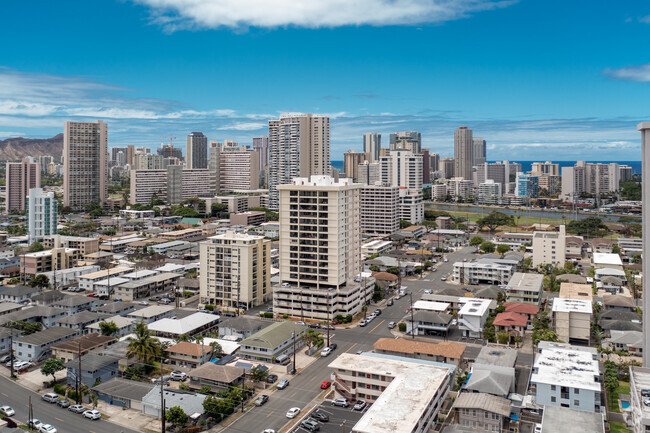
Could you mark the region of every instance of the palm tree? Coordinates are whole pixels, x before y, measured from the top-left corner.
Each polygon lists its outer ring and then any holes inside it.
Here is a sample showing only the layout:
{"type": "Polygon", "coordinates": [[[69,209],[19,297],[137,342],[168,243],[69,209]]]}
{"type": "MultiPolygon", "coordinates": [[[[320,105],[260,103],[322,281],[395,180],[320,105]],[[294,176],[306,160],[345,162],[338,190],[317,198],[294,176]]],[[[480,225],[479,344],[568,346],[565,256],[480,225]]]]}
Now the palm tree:
{"type": "Polygon", "coordinates": [[[251,368],[250,372],[249,370],[249,375],[250,379],[254,382],[264,382],[267,380],[269,373],[268,369],[263,369],[258,366],[251,368]]]}
{"type": "Polygon", "coordinates": [[[151,336],[151,333],[145,323],[141,321],[137,323],[134,334],[135,336],[128,339],[129,343],[127,347],[127,357],[131,358],[135,355],[142,363],[151,364],[153,360],[160,356],[161,348],[157,340],[151,336]]]}
{"type": "Polygon", "coordinates": [[[188,342],[192,339],[191,338],[188,334],[183,334],[173,339],[177,342],[175,343],[184,342],[188,342]]]}
{"type": "Polygon", "coordinates": [[[216,358],[221,358],[223,355],[223,351],[222,347],[218,342],[214,341],[210,343],[211,351],[211,357],[216,358]]]}
{"type": "Polygon", "coordinates": [[[201,362],[202,364],[205,355],[204,352],[204,346],[203,344],[204,340],[204,336],[200,335],[198,335],[194,337],[194,342],[201,345],[201,352],[202,356],[201,358],[201,362]]]}

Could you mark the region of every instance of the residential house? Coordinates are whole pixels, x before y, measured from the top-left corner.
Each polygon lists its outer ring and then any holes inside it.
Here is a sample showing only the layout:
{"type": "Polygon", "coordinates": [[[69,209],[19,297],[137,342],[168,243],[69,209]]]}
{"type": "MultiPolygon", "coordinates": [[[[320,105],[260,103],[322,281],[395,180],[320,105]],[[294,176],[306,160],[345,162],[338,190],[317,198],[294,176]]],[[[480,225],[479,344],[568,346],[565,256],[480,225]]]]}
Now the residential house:
{"type": "Polygon", "coordinates": [[[605,290],[607,293],[615,295],[621,291],[624,285],[623,280],[619,278],[614,276],[606,276],[602,278],[596,284],[596,288],[605,290]]]}
{"type": "Polygon", "coordinates": [[[101,314],[114,315],[118,315],[122,316],[126,315],[131,312],[135,311],[137,308],[135,303],[127,302],[109,302],[105,304],[97,307],[94,310],[94,311],[101,314]]]}
{"type": "Polygon", "coordinates": [[[497,332],[504,331],[508,332],[511,337],[524,337],[525,332],[528,321],[528,319],[525,315],[513,312],[501,312],[495,318],[493,324],[497,332]]]}
{"type": "Polygon", "coordinates": [[[70,329],[58,327],[53,327],[14,339],[13,344],[14,355],[18,360],[34,362],[40,360],[49,355],[51,347],[57,344],[68,340],[77,335],[76,331],[70,329]]]}
{"type": "Polygon", "coordinates": [[[207,385],[213,393],[222,390],[227,390],[233,387],[241,386],[245,376],[244,370],[230,365],[218,365],[212,362],[208,362],[192,370],[189,374],[190,380],[187,386],[198,391],[207,385]]]}
{"type": "Polygon", "coordinates": [[[574,259],[578,260],[582,259],[583,250],[585,243],[583,238],[579,236],[566,236],[566,253],[565,255],[567,260],[574,259]]]}
{"type": "Polygon", "coordinates": [[[510,312],[520,314],[526,316],[528,325],[533,325],[534,321],[539,309],[539,305],[527,303],[517,302],[507,302],[503,304],[506,312],[510,312]]]}
{"type": "MultiPolygon", "coordinates": [[[[178,390],[170,388],[165,388],[163,398],[166,412],[173,407],[178,406],[187,414],[193,414],[197,413],[201,414],[204,412],[203,405],[206,395],[193,393],[193,392],[178,390]]],[[[159,418],[161,415],[161,401],[160,388],[154,388],[142,398],[142,412],[146,415],[152,415],[159,418]]]]}
{"type": "Polygon", "coordinates": [[[622,295],[608,294],[603,295],[603,305],[606,310],[613,310],[628,311],[635,312],[637,307],[636,307],[635,302],[631,297],[622,295]]]}
{"type": "Polygon", "coordinates": [[[459,310],[457,318],[459,331],[460,330],[463,336],[477,338],[482,337],[483,329],[489,313],[491,304],[496,302],[488,299],[470,298],[460,298],[459,301],[465,303],[459,310]]]}
{"type": "Polygon", "coordinates": [[[168,355],[168,359],[170,364],[178,367],[197,368],[210,360],[212,348],[203,344],[199,344],[190,342],[180,342],[165,349],[165,351],[168,355]]]}
{"type": "Polygon", "coordinates": [[[515,349],[490,347],[484,345],[481,349],[475,361],[471,367],[471,374],[469,379],[462,390],[477,393],[485,393],[506,398],[511,393],[515,391],[516,374],[515,370],[515,366],[518,353],[515,349]]]}
{"type": "Polygon", "coordinates": [[[165,318],[169,318],[173,316],[173,312],[176,307],[171,306],[159,305],[152,305],[135,311],[129,312],[125,317],[133,319],[137,321],[143,321],[148,324],[158,321],[165,318]]]}
{"type": "Polygon", "coordinates": [[[228,336],[244,339],[256,333],[272,323],[271,322],[265,321],[249,316],[238,316],[233,318],[229,318],[219,323],[219,337],[222,338],[228,336]]]}
{"type": "Polygon", "coordinates": [[[595,255],[596,253],[603,254],[611,254],[613,249],[614,240],[608,239],[598,238],[600,239],[595,239],[588,241],[591,245],[592,251],[595,255]]]}
{"type": "MultiPolygon", "coordinates": [[[[81,384],[85,384],[90,388],[103,382],[107,382],[112,379],[119,377],[119,369],[118,364],[119,358],[110,356],[103,356],[96,354],[89,354],[82,356],[81,367],[81,384]]],[[[75,359],[67,362],[65,366],[67,370],[67,378],[66,382],[68,386],[74,387],[79,379],[79,361],[75,359]]]]}
{"type": "Polygon", "coordinates": [[[38,287],[33,287],[21,285],[18,285],[13,287],[6,287],[4,290],[0,291],[0,300],[7,302],[20,303],[24,303],[30,300],[32,296],[37,295],[40,290],[38,287]]]}
{"type": "Polygon", "coordinates": [[[241,341],[241,345],[239,353],[242,358],[271,362],[281,355],[289,355],[293,353],[294,347],[298,349],[303,346],[302,336],[308,328],[290,321],[285,321],[281,322],[276,322],[241,341]]]}
{"type": "Polygon", "coordinates": [[[3,301],[1,302],[0,303],[0,316],[8,314],[19,311],[24,307],[20,304],[7,301],[3,301]]]}
{"type": "Polygon", "coordinates": [[[509,432],[511,407],[510,402],[508,399],[484,393],[476,393],[460,392],[453,404],[453,409],[455,409],[455,422],[461,426],[463,431],[472,432],[509,432]]]}
{"type": "Polygon", "coordinates": [[[430,335],[447,336],[453,319],[453,315],[442,312],[423,310],[417,310],[412,315],[408,315],[405,319],[407,327],[406,334],[425,335],[430,335]]]}
{"type": "Polygon", "coordinates": [[[604,339],[602,343],[603,347],[613,351],[622,351],[627,352],[631,355],[642,356],[644,343],[643,332],[635,331],[628,331],[610,330],[610,337],[604,339]]]}
{"type": "Polygon", "coordinates": [[[458,367],[463,361],[463,354],[467,345],[462,343],[451,341],[438,341],[426,342],[404,338],[381,338],[373,344],[374,352],[409,358],[421,359],[451,364],[458,367]]]}
{"type": "Polygon", "coordinates": [[[99,322],[94,323],[85,327],[84,332],[87,333],[101,333],[100,322],[112,322],[118,327],[118,331],[113,335],[117,337],[122,337],[132,333],[135,326],[138,321],[136,319],[127,317],[119,316],[111,316],[113,317],[108,317],[103,320],[99,322]]]}
{"type": "Polygon", "coordinates": [[[118,340],[114,337],[104,336],[96,333],[92,333],[70,339],[61,343],[55,345],[51,347],[53,357],[67,362],[78,358],[79,354],[83,357],[93,351],[103,350],[116,341],[118,340]]]}
{"type": "Polygon", "coordinates": [[[512,276],[505,288],[506,298],[508,302],[519,302],[537,305],[539,305],[543,291],[543,280],[544,276],[541,274],[515,272],[512,276]]]}
{"type": "Polygon", "coordinates": [[[90,311],[82,311],[75,314],[70,315],[56,321],[54,325],[67,328],[77,331],[79,334],[83,334],[86,327],[103,320],[108,316],[90,311]]]}

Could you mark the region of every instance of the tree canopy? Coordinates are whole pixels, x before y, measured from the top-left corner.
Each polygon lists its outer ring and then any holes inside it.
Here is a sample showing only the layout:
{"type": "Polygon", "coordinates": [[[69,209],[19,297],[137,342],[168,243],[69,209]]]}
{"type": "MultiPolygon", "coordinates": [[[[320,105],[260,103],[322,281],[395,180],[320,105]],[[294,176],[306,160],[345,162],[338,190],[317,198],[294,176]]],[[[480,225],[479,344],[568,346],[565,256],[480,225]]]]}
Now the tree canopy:
{"type": "Polygon", "coordinates": [[[482,228],[487,227],[492,234],[498,226],[505,226],[514,225],[514,220],[513,216],[507,215],[501,212],[494,211],[486,216],[477,220],[477,224],[482,228]]]}
{"type": "Polygon", "coordinates": [[[41,367],[41,373],[46,376],[51,375],[54,382],[56,379],[55,374],[59,371],[64,370],[64,363],[63,359],[57,358],[48,358],[45,362],[41,367]]]}
{"type": "Polygon", "coordinates": [[[584,235],[594,237],[602,236],[607,229],[607,227],[599,217],[591,216],[581,220],[573,220],[568,223],[566,228],[568,232],[573,233],[580,235],[584,235]]]}

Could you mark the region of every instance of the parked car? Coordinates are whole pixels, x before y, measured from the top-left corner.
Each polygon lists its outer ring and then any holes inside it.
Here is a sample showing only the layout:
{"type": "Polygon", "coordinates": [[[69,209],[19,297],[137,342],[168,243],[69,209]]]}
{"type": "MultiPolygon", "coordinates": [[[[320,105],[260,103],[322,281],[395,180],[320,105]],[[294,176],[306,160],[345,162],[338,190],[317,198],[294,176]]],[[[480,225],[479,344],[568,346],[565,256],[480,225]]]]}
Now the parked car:
{"type": "Polygon", "coordinates": [[[349,401],[345,398],[337,398],[333,400],[332,399],[331,405],[341,407],[346,407],[346,409],[349,405],[349,401]]]}
{"type": "Polygon", "coordinates": [[[534,433],[541,433],[542,431],[542,424],[537,423],[535,426],[534,431],[534,433]]]}
{"type": "Polygon", "coordinates": [[[43,425],[43,424],[40,420],[36,419],[31,419],[33,420],[27,423],[28,427],[30,427],[38,431],[39,430],[41,425],[43,425]]]}
{"type": "Polygon", "coordinates": [[[66,408],[70,407],[70,402],[66,399],[59,399],[58,403],[56,404],[62,408],[66,408]]]}
{"type": "Polygon", "coordinates": [[[0,358],[0,363],[5,363],[9,362],[11,358],[10,355],[5,355],[0,358]]]}
{"type": "Polygon", "coordinates": [[[374,315],[377,316],[381,315],[382,311],[381,309],[377,309],[376,311],[375,309],[374,315]]]}
{"type": "Polygon", "coordinates": [[[58,394],[54,393],[47,393],[42,396],[42,398],[43,400],[50,403],[57,403],[59,399],[59,398],[58,394]]]}
{"type": "Polygon", "coordinates": [[[101,418],[101,413],[97,410],[86,410],[83,414],[84,417],[93,420],[97,420],[101,418]]]}
{"type": "Polygon", "coordinates": [[[9,406],[1,406],[0,409],[0,413],[4,415],[5,416],[13,416],[15,415],[15,411],[9,406]]]}
{"type": "Polygon", "coordinates": [[[303,422],[299,425],[304,429],[312,432],[314,431],[318,431],[320,430],[320,426],[318,422],[314,420],[310,419],[309,419],[302,421],[303,422]]]}
{"type": "Polygon", "coordinates": [[[269,399],[270,398],[266,395],[260,395],[255,401],[255,406],[261,406],[266,403],[269,399]]]}
{"type": "Polygon", "coordinates": [[[323,381],[321,385],[320,386],[321,389],[327,389],[331,386],[331,382],[329,381],[323,381]]]}
{"type": "Polygon", "coordinates": [[[366,402],[362,400],[358,400],[355,404],[353,408],[355,410],[359,411],[363,410],[366,406],[366,402]]]}
{"type": "Polygon", "coordinates": [[[145,301],[141,301],[138,303],[139,305],[148,306],[149,304],[149,302],[145,301]]]}
{"type": "Polygon", "coordinates": [[[278,376],[274,374],[269,374],[267,378],[267,383],[271,384],[275,383],[278,379],[278,376]]]}
{"type": "Polygon", "coordinates": [[[80,414],[84,412],[86,410],[84,406],[79,404],[74,404],[76,405],[72,405],[67,409],[72,412],[80,414]]]}
{"type": "Polygon", "coordinates": [[[187,378],[187,374],[185,372],[179,371],[174,371],[170,373],[171,379],[177,381],[183,381],[187,378]]]}
{"type": "Polygon", "coordinates": [[[42,433],[57,433],[57,429],[53,426],[49,424],[43,424],[39,427],[39,431],[42,433]]]}
{"type": "Polygon", "coordinates": [[[312,412],[311,417],[318,421],[323,422],[327,422],[330,420],[329,419],[328,415],[322,412],[317,411],[313,413],[312,412]]]}
{"type": "Polygon", "coordinates": [[[289,387],[289,380],[285,379],[284,379],[280,381],[277,386],[277,389],[285,389],[288,385],[289,387]]]}
{"type": "Polygon", "coordinates": [[[388,323],[388,328],[391,329],[395,328],[396,324],[394,321],[392,321],[388,323]]]}
{"type": "Polygon", "coordinates": [[[336,349],[338,347],[336,343],[333,343],[329,345],[329,347],[332,351],[336,349]]]}
{"type": "Polygon", "coordinates": [[[387,306],[392,306],[394,303],[393,299],[389,299],[387,303],[387,306]]]}
{"type": "Polygon", "coordinates": [[[301,409],[297,407],[291,407],[286,414],[286,417],[291,419],[298,415],[299,414],[301,409]]]}
{"type": "Polygon", "coordinates": [[[321,357],[325,357],[331,354],[332,350],[330,347],[325,347],[321,352],[321,357]]]}
{"type": "Polygon", "coordinates": [[[363,320],[361,320],[359,324],[360,327],[365,327],[368,323],[365,319],[363,320]]]}

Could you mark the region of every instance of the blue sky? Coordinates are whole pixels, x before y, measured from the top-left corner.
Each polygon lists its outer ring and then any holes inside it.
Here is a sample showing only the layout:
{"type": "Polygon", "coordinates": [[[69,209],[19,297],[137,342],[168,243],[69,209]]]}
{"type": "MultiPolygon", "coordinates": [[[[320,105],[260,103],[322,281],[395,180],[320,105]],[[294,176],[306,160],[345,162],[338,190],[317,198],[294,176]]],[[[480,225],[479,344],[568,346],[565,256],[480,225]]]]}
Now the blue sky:
{"type": "Polygon", "coordinates": [[[178,136],[181,145],[189,131],[202,130],[211,140],[233,139],[249,145],[252,137],[267,134],[267,120],[285,112],[311,112],[331,115],[332,159],[340,159],[347,149],[360,150],[362,132],[382,132],[387,143],[390,131],[420,130],[424,146],[447,157],[453,154],[453,128],[463,124],[488,141],[488,159],[535,160],[640,160],[640,137],[635,124],[650,119],[650,4],[644,1],[464,0],[110,0],[41,2],[2,2],[3,29],[0,62],[0,137],[49,137],[62,131],[63,121],[103,119],[109,123],[109,146],[138,145],[157,147],[166,135],[178,136]]]}

